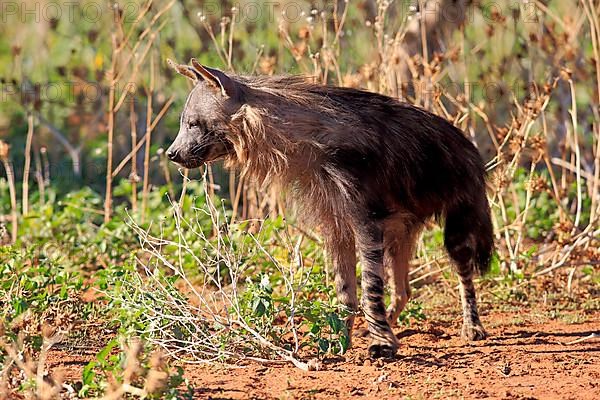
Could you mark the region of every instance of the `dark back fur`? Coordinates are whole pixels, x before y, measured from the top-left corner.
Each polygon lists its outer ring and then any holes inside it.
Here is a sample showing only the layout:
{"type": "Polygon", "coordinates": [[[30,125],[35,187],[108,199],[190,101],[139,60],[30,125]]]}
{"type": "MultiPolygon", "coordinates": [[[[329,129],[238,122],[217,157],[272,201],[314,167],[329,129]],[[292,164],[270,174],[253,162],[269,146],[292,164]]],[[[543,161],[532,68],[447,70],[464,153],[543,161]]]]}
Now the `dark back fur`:
{"type": "MultiPolygon", "coordinates": [[[[257,144],[264,161],[266,152],[272,152],[266,163],[258,162],[259,157],[230,157],[230,162],[264,179],[274,178],[292,186],[303,203],[303,214],[319,222],[335,220],[335,225],[352,218],[375,218],[383,220],[396,213],[408,214],[411,218],[421,221],[433,216],[451,218],[452,224],[476,233],[479,271],[487,268],[492,247],[492,230],[485,190],[485,169],[478,151],[459,129],[441,117],[383,95],[354,89],[317,85],[297,77],[237,77],[241,84],[240,101],[246,105],[240,110],[242,119],[247,117],[244,113],[251,111],[267,137],[257,144]]],[[[231,140],[235,143],[240,128],[234,117],[231,140]]],[[[247,132],[240,137],[252,136],[252,132],[247,132]]]]}

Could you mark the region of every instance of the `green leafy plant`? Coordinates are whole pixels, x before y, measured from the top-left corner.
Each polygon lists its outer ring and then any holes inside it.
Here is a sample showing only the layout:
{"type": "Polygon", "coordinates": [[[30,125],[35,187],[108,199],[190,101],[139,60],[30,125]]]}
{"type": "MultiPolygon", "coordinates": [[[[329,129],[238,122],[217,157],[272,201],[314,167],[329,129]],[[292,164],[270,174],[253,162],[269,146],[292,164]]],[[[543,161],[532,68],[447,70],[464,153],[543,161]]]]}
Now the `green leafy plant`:
{"type": "Polygon", "coordinates": [[[398,320],[402,325],[407,326],[411,326],[411,325],[425,320],[426,316],[424,312],[422,303],[412,300],[407,303],[404,309],[399,315],[398,320]]]}

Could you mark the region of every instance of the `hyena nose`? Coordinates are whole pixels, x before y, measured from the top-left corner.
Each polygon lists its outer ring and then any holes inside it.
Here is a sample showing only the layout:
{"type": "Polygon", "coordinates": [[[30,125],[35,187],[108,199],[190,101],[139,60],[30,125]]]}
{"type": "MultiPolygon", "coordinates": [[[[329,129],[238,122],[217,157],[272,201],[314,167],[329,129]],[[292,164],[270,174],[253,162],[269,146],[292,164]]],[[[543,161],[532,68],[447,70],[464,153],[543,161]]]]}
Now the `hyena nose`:
{"type": "Polygon", "coordinates": [[[171,161],[176,162],[178,161],[178,151],[171,148],[169,148],[166,153],[167,156],[171,161]]]}

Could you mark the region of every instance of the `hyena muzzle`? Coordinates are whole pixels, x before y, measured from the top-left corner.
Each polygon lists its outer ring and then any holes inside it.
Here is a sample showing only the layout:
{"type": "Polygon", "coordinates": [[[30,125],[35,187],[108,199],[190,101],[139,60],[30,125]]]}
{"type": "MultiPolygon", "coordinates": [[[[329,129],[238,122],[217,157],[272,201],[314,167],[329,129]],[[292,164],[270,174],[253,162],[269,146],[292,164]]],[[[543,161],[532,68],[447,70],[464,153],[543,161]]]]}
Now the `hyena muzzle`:
{"type": "MultiPolygon", "coordinates": [[[[469,340],[483,339],[486,335],[478,314],[473,276],[488,271],[493,245],[492,225],[485,190],[485,169],[478,151],[460,130],[441,117],[386,96],[355,89],[318,85],[299,77],[282,76],[272,77],[234,76],[202,65],[192,58],[190,65],[170,64],[176,71],[192,80],[194,84],[181,116],[179,133],[167,152],[171,160],[187,168],[194,168],[217,159],[262,183],[273,182],[288,187],[301,208],[299,215],[320,227],[333,260],[336,290],[340,301],[353,310],[358,310],[356,263],[357,249],[362,260],[362,306],[372,341],[368,350],[372,357],[393,357],[399,346],[391,327],[410,297],[408,272],[418,236],[425,222],[434,216],[445,223],[445,246],[460,278],[460,294],[463,311],[462,336],[469,340]],[[384,304],[384,272],[387,268],[393,290],[391,303],[387,311],[384,304]]],[[[351,316],[347,322],[350,331],[354,320],[351,316]]]]}

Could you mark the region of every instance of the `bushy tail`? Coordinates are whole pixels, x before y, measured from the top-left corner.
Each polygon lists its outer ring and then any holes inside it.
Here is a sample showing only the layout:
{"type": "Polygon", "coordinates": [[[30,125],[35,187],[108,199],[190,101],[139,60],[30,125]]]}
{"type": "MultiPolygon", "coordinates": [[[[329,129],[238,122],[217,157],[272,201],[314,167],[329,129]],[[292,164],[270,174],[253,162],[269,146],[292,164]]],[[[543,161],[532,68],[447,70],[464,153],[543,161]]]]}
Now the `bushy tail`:
{"type": "Polygon", "coordinates": [[[446,210],[445,237],[445,246],[451,258],[457,263],[457,267],[463,272],[474,270],[481,275],[487,273],[490,267],[493,249],[493,227],[487,197],[483,193],[473,201],[465,202],[446,210]]]}
{"type": "Polygon", "coordinates": [[[480,226],[478,230],[478,235],[476,238],[476,256],[475,263],[477,272],[482,276],[488,272],[489,272],[494,248],[493,235],[493,227],[490,210],[486,198],[485,202],[486,206],[485,214],[480,215],[480,226]]]}

